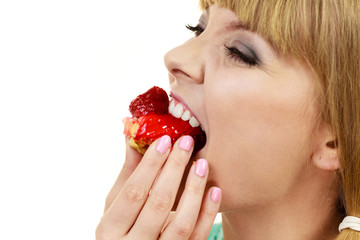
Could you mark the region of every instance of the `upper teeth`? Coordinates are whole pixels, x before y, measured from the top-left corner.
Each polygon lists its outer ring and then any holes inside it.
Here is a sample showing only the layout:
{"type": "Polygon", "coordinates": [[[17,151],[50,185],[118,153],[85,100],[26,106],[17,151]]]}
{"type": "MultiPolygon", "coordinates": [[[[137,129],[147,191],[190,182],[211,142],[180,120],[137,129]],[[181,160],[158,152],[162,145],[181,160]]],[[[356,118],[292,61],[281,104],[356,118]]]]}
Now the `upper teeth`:
{"type": "Polygon", "coordinates": [[[169,113],[175,117],[178,118],[180,118],[185,121],[189,121],[189,123],[192,127],[196,127],[200,126],[199,122],[198,121],[195,117],[191,116],[191,114],[189,110],[184,107],[181,103],[175,103],[174,99],[172,99],[169,106],[169,113]]]}
{"type": "Polygon", "coordinates": [[[171,113],[174,117],[179,118],[183,115],[183,106],[182,108],[181,104],[177,104],[173,109],[172,113],[171,113]]]}
{"type": "Polygon", "coordinates": [[[190,120],[191,116],[190,112],[191,111],[187,110],[182,114],[181,119],[185,121],[186,121],[190,120]]]}

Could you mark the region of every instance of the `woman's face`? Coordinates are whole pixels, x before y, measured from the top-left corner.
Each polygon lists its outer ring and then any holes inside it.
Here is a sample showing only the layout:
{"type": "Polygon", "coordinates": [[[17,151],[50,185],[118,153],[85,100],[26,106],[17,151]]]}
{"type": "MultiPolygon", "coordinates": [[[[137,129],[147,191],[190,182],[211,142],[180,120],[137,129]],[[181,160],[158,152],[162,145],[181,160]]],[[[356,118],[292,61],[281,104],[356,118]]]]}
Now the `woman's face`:
{"type": "Polygon", "coordinates": [[[309,68],[291,57],[279,56],[267,42],[260,36],[243,28],[237,17],[231,10],[220,8],[214,5],[204,12],[196,29],[196,36],[168,53],[165,57],[165,63],[168,69],[171,89],[174,97],[186,104],[197,118],[206,133],[207,141],[205,147],[194,157],[208,159],[210,168],[209,185],[216,185],[222,188],[223,192],[222,210],[240,209],[244,206],[257,206],[278,200],[296,189],[301,188],[304,181],[304,172],[309,169],[309,160],[312,153],[313,133],[316,119],[315,96],[314,92],[315,81],[309,68]]]}

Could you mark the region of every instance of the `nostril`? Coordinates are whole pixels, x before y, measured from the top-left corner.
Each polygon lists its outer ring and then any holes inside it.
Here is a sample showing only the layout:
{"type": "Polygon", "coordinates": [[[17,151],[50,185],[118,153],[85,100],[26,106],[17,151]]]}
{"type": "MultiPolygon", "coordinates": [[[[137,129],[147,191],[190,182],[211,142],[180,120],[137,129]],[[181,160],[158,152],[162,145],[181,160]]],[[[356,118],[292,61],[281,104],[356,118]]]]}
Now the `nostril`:
{"type": "Polygon", "coordinates": [[[165,55],[164,59],[165,65],[169,72],[171,76],[172,75],[177,79],[186,81],[190,83],[200,84],[204,82],[205,59],[201,53],[200,55],[199,48],[195,46],[187,44],[183,44],[183,45],[171,50],[165,55]]]}
{"type": "Polygon", "coordinates": [[[172,71],[175,76],[185,77],[184,76],[187,78],[191,78],[191,76],[185,72],[179,69],[173,69],[172,71]]]}

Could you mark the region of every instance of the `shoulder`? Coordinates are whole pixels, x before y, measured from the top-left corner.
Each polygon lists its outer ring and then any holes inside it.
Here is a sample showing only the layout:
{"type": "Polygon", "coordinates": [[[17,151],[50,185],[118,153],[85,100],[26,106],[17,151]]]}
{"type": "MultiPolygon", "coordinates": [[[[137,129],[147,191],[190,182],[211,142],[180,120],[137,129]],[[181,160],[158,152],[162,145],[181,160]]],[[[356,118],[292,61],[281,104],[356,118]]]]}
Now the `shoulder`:
{"type": "Polygon", "coordinates": [[[221,240],[225,239],[223,237],[222,224],[220,223],[215,223],[217,224],[213,224],[210,234],[207,240],[221,240]]]}

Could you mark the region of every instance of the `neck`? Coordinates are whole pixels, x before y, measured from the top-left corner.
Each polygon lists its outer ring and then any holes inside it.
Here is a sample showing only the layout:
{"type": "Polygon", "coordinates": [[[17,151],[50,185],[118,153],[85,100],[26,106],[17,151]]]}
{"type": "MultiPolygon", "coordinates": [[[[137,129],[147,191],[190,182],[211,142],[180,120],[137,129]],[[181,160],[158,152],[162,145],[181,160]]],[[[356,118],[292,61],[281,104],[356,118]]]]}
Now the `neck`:
{"type": "Polygon", "coordinates": [[[270,240],[274,239],[279,240],[285,239],[300,240],[324,240],[335,239],[338,234],[337,228],[342,219],[342,215],[337,209],[337,189],[333,189],[321,187],[321,184],[315,184],[312,181],[313,185],[304,189],[300,188],[287,195],[282,198],[262,206],[247,207],[246,209],[240,209],[236,211],[227,211],[222,213],[224,238],[227,240],[235,239],[248,240],[261,240],[265,239],[270,240]]]}

